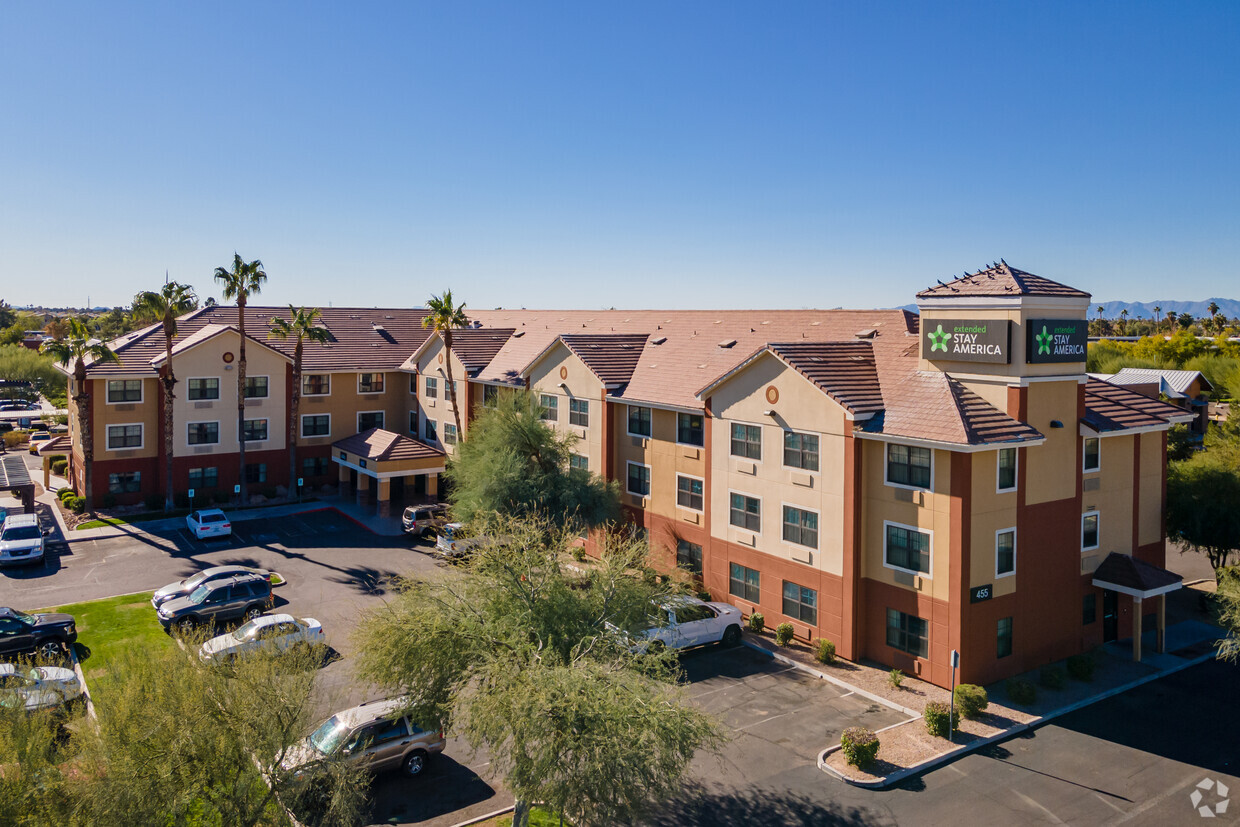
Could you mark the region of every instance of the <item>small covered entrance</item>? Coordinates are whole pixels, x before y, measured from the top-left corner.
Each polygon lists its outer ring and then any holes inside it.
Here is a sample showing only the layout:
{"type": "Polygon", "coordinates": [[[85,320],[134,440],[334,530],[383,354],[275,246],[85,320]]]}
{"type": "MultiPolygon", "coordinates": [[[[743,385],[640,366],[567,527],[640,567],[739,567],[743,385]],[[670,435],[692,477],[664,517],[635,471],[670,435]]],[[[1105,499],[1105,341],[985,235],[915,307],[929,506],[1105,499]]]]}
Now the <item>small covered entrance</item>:
{"type": "Polygon", "coordinates": [[[1112,552],[1103,562],[1094,573],[1092,585],[1104,589],[1104,625],[1107,621],[1106,613],[1109,599],[1112,610],[1112,628],[1117,625],[1114,608],[1118,602],[1117,594],[1129,595],[1133,601],[1133,660],[1140,662],[1142,655],[1141,648],[1143,603],[1148,600],[1157,599],[1156,630],[1156,652],[1165,653],[1166,609],[1166,594],[1182,587],[1182,576],[1126,555],[1112,552]]]}
{"type": "Polygon", "coordinates": [[[10,491],[21,501],[24,513],[34,513],[34,484],[23,459],[19,454],[11,454],[0,457],[0,490],[10,491]]]}
{"type": "Polygon", "coordinates": [[[437,497],[439,474],[445,470],[445,454],[442,450],[408,436],[376,428],[336,441],[332,447],[332,459],[338,465],[342,494],[347,487],[354,488],[359,505],[369,503],[373,496],[379,516],[390,516],[394,497],[407,499],[411,496],[437,497]]]}

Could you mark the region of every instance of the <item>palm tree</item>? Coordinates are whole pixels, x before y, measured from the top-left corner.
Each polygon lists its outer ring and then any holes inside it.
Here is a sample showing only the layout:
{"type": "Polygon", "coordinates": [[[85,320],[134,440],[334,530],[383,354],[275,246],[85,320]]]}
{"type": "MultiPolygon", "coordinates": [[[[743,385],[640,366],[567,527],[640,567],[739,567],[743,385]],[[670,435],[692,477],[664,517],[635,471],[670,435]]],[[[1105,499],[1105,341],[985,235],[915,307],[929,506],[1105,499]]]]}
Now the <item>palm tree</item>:
{"type": "Polygon", "coordinates": [[[1153,310],[1154,328],[1156,333],[1160,331],[1161,327],[1161,313],[1162,309],[1161,306],[1154,306],[1153,310]]]}
{"type": "Polygon", "coordinates": [[[242,505],[247,502],[247,485],[245,469],[245,445],[244,434],[246,361],[245,311],[249,295],[259,293],[267,277],[261,261],[257,259],[247,263],[235,252],[231,271],[217,266],[213,276],[223,286],[223,298],[236,300],[238,311],[238,327],[240,335],[237,402],[238,407],[237,432],[239,445],[240,491],[242,505]]]}
{"type": "Polygon", "coordinates": [[[1103,314],[1105,310],[1105,306],[1100,305],[1096,308],[1098,316],[1098,320],[1101,321],[1103,317],[1103,314]]]}
{"type": "Polygon", "coordinates": [[[451,352],[452,344],[452,330],[467,327],[469,320],[465,313],[465,304],[454,305],[451,290],[445,290],[442,296],[432,296],[427,304],[430,312],[422,319],[423,328],[432,328],[442,337],[447,354],[445,360],[447,367],[447,388],[448,398],[452,405],[458,442],[464,438],[461,422],[460,412],[456,397],[455,382],[453,377],[451,352]]]}
{"type": "Polygon", "coordinates": [[[1168,334],[1173,334],[1177,321],[1177,313],[1173,310],[1171,310],[1166,313],[1166,319],[1168,323],[1168,334]]]}
{"type": "Polygon", "coordinates": [[[290,467],[289,488],[291,492],[297,478],[296,447],[299,430],[297,426],[301,389],[301,377],[304,339],[322,344],[331,340],[330,332],[325,327],[315,324],[321,317],[320,309],[295,309],[291,304],[289,320],[276,317],[271,318],[269,337],[284,340],[295,339],[290,410],[288,430],[288,446],[290,467]]]}
{"type": "Polygon", "coordinates": [[[197,308],[197,298],[192,287],[174,282],[166,282],[159,292],[147,291],[138,293],[133,300],[133,310],[136,315],[155,318],[162,324],[165,340],[166,364],[161,372],[161,385],[164,396],[164,417],[166,465],[165,474],[166,479],[165,512],[170,512],[174,506],[173,473],[174,445],[174,419],[173,406],[175,378],[172,360],[172,342],[177,333],[177,318],[197,308]]]}
{"type": "Polygon", "coordinates": [[[1127,335],[1128,331],[1127,319],[1129,315],[1129,311],[1125,308],[1120,311],[1121,323],[1121,328],[1123,332],[1123,335],[1127,335]]]}
{"type": "Polygon", "coordinates": [[[90,329],[80,319],[70,318],[66,322],[66,334],[64,338],[47,342],[41,346],[40,351],[49,355],[67,369],[72,365],[72,378],[68,388],[76,406],[84,463],[84,494],[86,511],[93,516],[93,442],[90,411],[91,395],[88,389],[86,375],[86,360],[94,363],[119,362],[119,358],[106,344],[94,338],[90,329]]]}
{"type": "Polygon", "coordinates": [[[1211,328],[1215,330],[1219,330],[1218,317],[1219,307],[1216,302],[1211,301],[1207,308],[1210,314],[1211,328]]]}

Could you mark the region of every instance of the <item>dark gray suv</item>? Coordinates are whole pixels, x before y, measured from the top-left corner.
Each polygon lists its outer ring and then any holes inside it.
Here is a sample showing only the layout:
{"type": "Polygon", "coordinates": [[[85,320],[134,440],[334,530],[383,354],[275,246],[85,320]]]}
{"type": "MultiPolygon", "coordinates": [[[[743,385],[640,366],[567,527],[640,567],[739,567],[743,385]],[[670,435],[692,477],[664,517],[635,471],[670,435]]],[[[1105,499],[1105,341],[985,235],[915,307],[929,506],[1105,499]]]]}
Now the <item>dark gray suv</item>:
{"type": "Polygon", "coordinates": [[[257,574],[240,574],[203,583],[186,596],[166,601],[158,609],[157,614],[160,622],[165,628],[174,626],[179,629],[188,630],[201,625],[210,625],[218,621],[238,619],[250,620],[263,614],[272,604],[271,585],[264,576],[257,574]]]}

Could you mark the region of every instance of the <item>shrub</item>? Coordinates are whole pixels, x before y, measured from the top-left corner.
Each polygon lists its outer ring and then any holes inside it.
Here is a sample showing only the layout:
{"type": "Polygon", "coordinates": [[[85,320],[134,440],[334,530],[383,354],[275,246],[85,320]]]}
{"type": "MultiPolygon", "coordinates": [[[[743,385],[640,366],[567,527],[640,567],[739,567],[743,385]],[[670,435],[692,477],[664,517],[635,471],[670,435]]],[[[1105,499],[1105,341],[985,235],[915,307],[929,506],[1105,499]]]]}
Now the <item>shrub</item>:
{"type": "Polygon", "coordinates": [[[1066,664],[1068,673],[1073,679],[1084,682],[1092,681],[1095,667],[1094,659],[1088,654],[1078,654],[1069,657],[1066,664]]]}
{"type": "Polygon", "coordinates": [[[65,500],[66,507],[73,512],[79,514],[85,510],[85,497],[71,496],[65,500]]]}
{"type": "Polygon", "coordinates": [[[1062,667],[1054,666],[1048,666],[1041,670],[1039,676],[1039,684],[1046,689],[1055,690],[1062,690],[1066,684],[1066,678],[1065,673],[1062,667]]]}
{"type": "Polygon", "coordinates": [[[712,598],[711,592],[708,590],[701,591],[697,592],[697,597],[701,600],[705,602],[711,602],[712,598]]]}
{"type": "Polygon", "coordinates": [[[898,668],[892,668],[888,674],[888,681],[891,686],[896,689],[900,689],[905,674],[898,668]]]}
{"type": "Polygon", "coordinates": [[[26,441],[27,437],[27,433],[23,431],[11,431],[3,434],[3,440],[6,448],[12,449],[26,441]]]}
{"type": "Polygon", "coordinates": [[[988,706],[988,697],[985,689],[980,686],[969,684],[960,684],[955,691],[954,701],[961,715],[968,718],[977,718],[988,706]]]}
{"type": "Polygon", "coordinates": [[[57,476],[64,476],[68,466],[67,460],[61,460],[50,463],[50,471],[57,476]]]}
{"type": "Polygon", "coordinates": [[[57,495],[57,496],[63,504],[69,497],[76,495],[71,487],[61,488],[57,495]]]}
{"type": "Polygon", "coordinates": [[[949,724],[952,732],[958,731],[958,716],[952,717],[952,708],[948,703],[940,701],[931,701],[926,704],[924,711],[924,717],[927,728],[931,735],[944,738],[949,737],[949,724]]]}
{"type": "Polygon", "coordinates": [[[841,736],[841,750],[849,764],[864,770],[876,759],[880,744],[879,740],[875,733],[867,728],[861,727],[851,727],[844,730],[841,736]]]}
{"type": "Polygon", "coordinates": [[[791,623],[785,622],[780,624],[776,627],[775,638],[777,644],[781,646],[786,646],[791,642],[794,636],[794,630],[791,623]]]}
{"type": "Polygon", "coordinates": [[[748,627],[751,632],[756,633],[761,633],[765,627],[764,615],[755,611],[750,616],[748,620],[748,627]]]}
{"type": "Polygon", "coordinates": [[[817,643],[816,659],[823,664],[833,664],[836,659],[836,648],[834,643],[830,640],[820,638],[817,643]]]}
{"type": "Polygon", "coordinates": [[[584,562],[586,555],[584,548],[580,547],[572,547],[571,554],[574,560],[578,562],[584,562]]]}
{"type": "Polygon", "coordinates": [[[1032,682],[1019,678],[1011,678],[1006,682],[1005,687],[1006,692],[1011,701],[1020,705],[1029,706],[1036,702],[1037,696],[1037,688],[1032,682]]]}

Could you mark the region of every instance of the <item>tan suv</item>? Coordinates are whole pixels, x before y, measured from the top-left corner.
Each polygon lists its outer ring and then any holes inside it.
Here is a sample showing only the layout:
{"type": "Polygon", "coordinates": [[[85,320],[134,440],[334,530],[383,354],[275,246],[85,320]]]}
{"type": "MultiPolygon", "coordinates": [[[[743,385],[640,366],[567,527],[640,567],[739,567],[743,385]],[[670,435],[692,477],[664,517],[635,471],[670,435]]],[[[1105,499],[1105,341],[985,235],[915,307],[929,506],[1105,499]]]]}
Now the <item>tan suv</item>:
{"type": "Polygon", "coordinates": [[[412,777],[421,775],[431,757],[443,751],[445,742],[442,731],[426,731],[413,724],[407,716],[399,714],[405,700],[397,698],[369,702],[333,715],[288,754],[283,763],[286,769],[309,769],[315,762],[340,755],[373,773],[399,769],[406,775],[412,777]]]}

